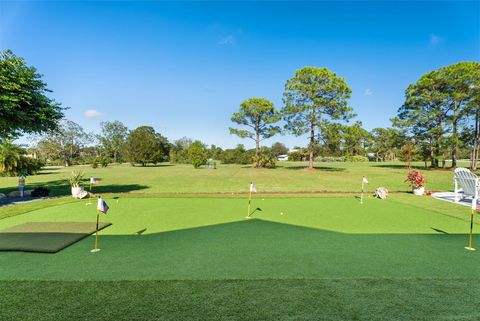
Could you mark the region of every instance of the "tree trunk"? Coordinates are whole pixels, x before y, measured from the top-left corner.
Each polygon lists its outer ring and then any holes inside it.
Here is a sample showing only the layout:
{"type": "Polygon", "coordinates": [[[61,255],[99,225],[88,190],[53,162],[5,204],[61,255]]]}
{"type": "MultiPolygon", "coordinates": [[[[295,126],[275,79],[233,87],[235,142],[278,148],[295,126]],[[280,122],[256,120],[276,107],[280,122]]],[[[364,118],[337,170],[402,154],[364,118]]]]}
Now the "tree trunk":
{"type": "Polygon", "coordinates": [[[452,161],[451,168],[456,168],[457,166],[457,150],[458,143],[457,122],[457,114],[456,116],[457,110],[457,102],[455,102],[454,104],[452,123],[452,161]]]}
{"type": "Polygon", "coordinates": [[[430,137],[429,142],[429,150],[430,156],[429,154],[431,165],[432,168],[436,168],[438,166],[435,166],[435,159],[434,154],[433,141],[432,137],[430,137]]]}
{"type": "Polygon", "coordinates": [[[480,107],[478,107],[475,117],[475,128],[474,141],[471,160],[471,170],[477,170],[477,165],[479,153],[480,145],[480,107]]]}
{"type": "Polygon", "coordinates": [[[315,136],[315,115],[313,112],[312,116],[310,132],[310,136],[309,153],[309,167],[308,167],[311,171],[313,168],[313,163],[315,136]]]}

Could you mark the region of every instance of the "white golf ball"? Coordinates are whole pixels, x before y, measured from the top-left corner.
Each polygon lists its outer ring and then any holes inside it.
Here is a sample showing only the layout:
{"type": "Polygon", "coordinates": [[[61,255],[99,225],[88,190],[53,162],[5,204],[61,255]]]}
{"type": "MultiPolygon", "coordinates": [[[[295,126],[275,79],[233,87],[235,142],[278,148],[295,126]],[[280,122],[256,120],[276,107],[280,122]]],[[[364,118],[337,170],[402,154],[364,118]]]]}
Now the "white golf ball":
{"type": "Polygon", "coordinates": [[[284,213],[282,212],[279,214],[284,215],[284,213]]]}

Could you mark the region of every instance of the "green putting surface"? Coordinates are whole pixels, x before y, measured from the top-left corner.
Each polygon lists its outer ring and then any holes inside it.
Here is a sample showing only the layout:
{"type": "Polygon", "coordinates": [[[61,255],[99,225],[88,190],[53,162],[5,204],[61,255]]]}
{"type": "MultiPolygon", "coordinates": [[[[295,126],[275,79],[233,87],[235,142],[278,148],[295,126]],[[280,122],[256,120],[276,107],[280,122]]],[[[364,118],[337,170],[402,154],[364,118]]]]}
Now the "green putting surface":
{"type": "MultiPolygon", "coordinates": [[[[100,239],[101,252],[97,255],[90,254],[94,236],[77,243],[53,256],[13,252],[0,254],[0,279],[73,280],[164,280],[295,278],[340,278],[377,277],[428,278],[432,277],[457,278],[480,277],[480,253],[466,251],[469,227],[469,210],[465,208],[465,219],[451,217],[431,209],[368,198],[362,206],[355,197],[302,198],[280,197],[264,199],[258,196],[252,200],[252,209],[261,208],[252,214],[253,219],[245,219],[248,200],[240,198],[135,198],[106,199],[111,209],[107,216],[102,215],[100,219],[110,221],[114,224],[102,233],[100,239]]],[[[92,221],[95,217],[95,208],[86,206],[82,201],[47,208],[0,220],[0,229],[34,221],[92,221]]],[[[480,239],[474,234],[474,247],[480,239]]],[[[439,202],[432,199],[432,209],[439,202]]],[[[412,196],[412,204],[417,200],[412,196]]]]}
{"type": "MultiPolygon", "coordinates": [[[[96,222],[28,222],[4,229],[0,231],[0,251],[15,251],[32,252],[55,253],[65,248],[95,232],[96,226],[96,222]]],[[[98,229],[100,230],[112,224],[110,223],[101,222],[98,229]]]]}

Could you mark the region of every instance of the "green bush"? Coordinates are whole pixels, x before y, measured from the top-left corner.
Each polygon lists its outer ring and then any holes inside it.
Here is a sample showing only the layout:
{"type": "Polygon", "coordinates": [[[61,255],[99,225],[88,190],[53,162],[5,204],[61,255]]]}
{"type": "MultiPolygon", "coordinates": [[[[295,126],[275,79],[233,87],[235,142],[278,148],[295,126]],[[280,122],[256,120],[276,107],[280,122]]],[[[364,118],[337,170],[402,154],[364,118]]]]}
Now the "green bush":
{"type": "Polygon", "coordinates": [[[345,157],[341,157],[325,156],[319,156],[314,159],[315,162],[345,162],[345,157]]]}
{"type": "Polygon", "coordinates": [[[98,158],[94,158],[91,164],[91,167],[95,169],[96,168],[98,168],[98,158]]]}
{"type": "Polygon", "coordinates": [[[234,149],[228,149],[222,152],[220,158],[221,162],[225,164],[252,164],[254,155],[254,151],[252,150],[245,150],[244,146],[240,144],[234,149]]]}
{"type": "Polygon", "coordinates": [[[291,161],[304,161],[308,159],[309,155],[307,150],[299,150],[297,151],[288,153],[288,160],[291,161]]]}
{"type": "Polygon", "coordinates": [[[267,168],[274,168],[276,164],[276,159],[274,155],[269,148],[262,148],[262,149],[259,154],[258,157],[256,156],[253,157],[254,166],[256,167],[267,168]]]}
{"type": "Polygon", "coordinates": [[[194,167],[194,168],[198,168],[205,164],[208,158],[208,154],[204,144],[197,140],[190,145],[188,149],[188,154],[190,161],[194,167]]]}
{"type": "Polygon", "coordinates": [[[101,166],[105,168],[106,167],[110,164],[110,159],[108,157],[104,156],[102,156],[99,161],[100,161],[101,166]]]}

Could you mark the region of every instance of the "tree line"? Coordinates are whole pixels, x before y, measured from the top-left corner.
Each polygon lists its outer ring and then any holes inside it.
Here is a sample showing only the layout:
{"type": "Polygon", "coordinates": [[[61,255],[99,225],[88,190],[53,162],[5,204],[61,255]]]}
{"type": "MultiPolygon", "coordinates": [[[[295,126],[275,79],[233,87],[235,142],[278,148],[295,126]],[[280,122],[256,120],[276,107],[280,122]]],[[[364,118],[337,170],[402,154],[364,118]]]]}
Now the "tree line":
{"type": "Polygon", "coordinates": [[[182,163],[189,162],[198,168],[210,158],[227,163],[253,164],[257,167],[272,167],[280,149],[285,154],[289,151],[281,142],[269,147],[260,145],[262,141],[280,134],[284,135],[307,136],[306,148],[297,147],[289,154],[292,160],[308,161],[309,168],[313,168],[313,161],[365,161],[367,156],[377,161],[402,159],[406,161],[421,160],[433,167],[445,166],[446,160],[452,159],[452,167],[456,167],[458,158],[471,158],[471,169],[477,169],[480,145],[480,64],[476,62],[462,62],[429,72],[405,90],[405,100],[389,128],[376,128],[371,131],[364,130],[360,121],[349,122],[356,117],[348,102],[352,91],[345,80],[326,68],[306,67],[299,69],[285,84],[282,108],[278,109],[266,98],[249,98],[240,104],[240,109],[232,115],[231,121],[239,126],[229,128],[230,133],[255,141],[255,149],[247,150],[243,145],[224,150],[214,145],[208,146],[201,141],[184,138],[171,142],[150,126],[143,126],[130,130],[119,121],[102,122],[100,134],[87,133],[77,124],[64,118],[64,106],[46,96],[51,92],[35,68],[26,64],[25,60],[9,51],[2,51],[0,57],[0,172],[12,173],[36,168],[42,164],[24,155],[37,156],[49,162],[67,166],[78,163],[89,163],[106,166],[110,162],[128,162],[144,166],[166,161],[182,163]],[[35,148],[28,150],[11,143],[14,139],[26,134],[35,135],[38,139],[35,148]]]}
{"type": "Polygon", "coordinates": [[[296,136],[308,135],[308,154],[309,168],[313,168],[313,164],[316,154],[350,157],[369,153],[374,154],[376,160],[395,160],[400,154],[404,158],[414,158],[429,161],[432,167],[437,168],[441,160],[444,168],[447,159],[451,158],[452,168],[456,168],[458,156],[465,156],[471,159],[471,168],[476,170],[479,156],[480,142],[480,64],[476,62],[460,62],[425,74],[415,84],[411,84],[405,91],[405,103],[399,108],[397,117],[393,118],[391,128],[376,128],[370,132],[362,128],[362,123],[358,121],[351,125],[345,124],[355,116],[353,110],[348,104],[351,92],[345,80],[326,68],[305,67],[296,71],[294,76],[286,82],[283,98],[284,107],[277,111],[272,102],[263,98],[251,98],[244,101],[237,112],[232,115],[231,121],[243,127],[230,129],[229,133],[254,140],[256,145],[255,166],[262,166],[257,161],[260,151],[260,142],[279,133],[290,133],[296,136]],[[281,119],[284,123],[283,130],[277,125],[281,119]]]}

